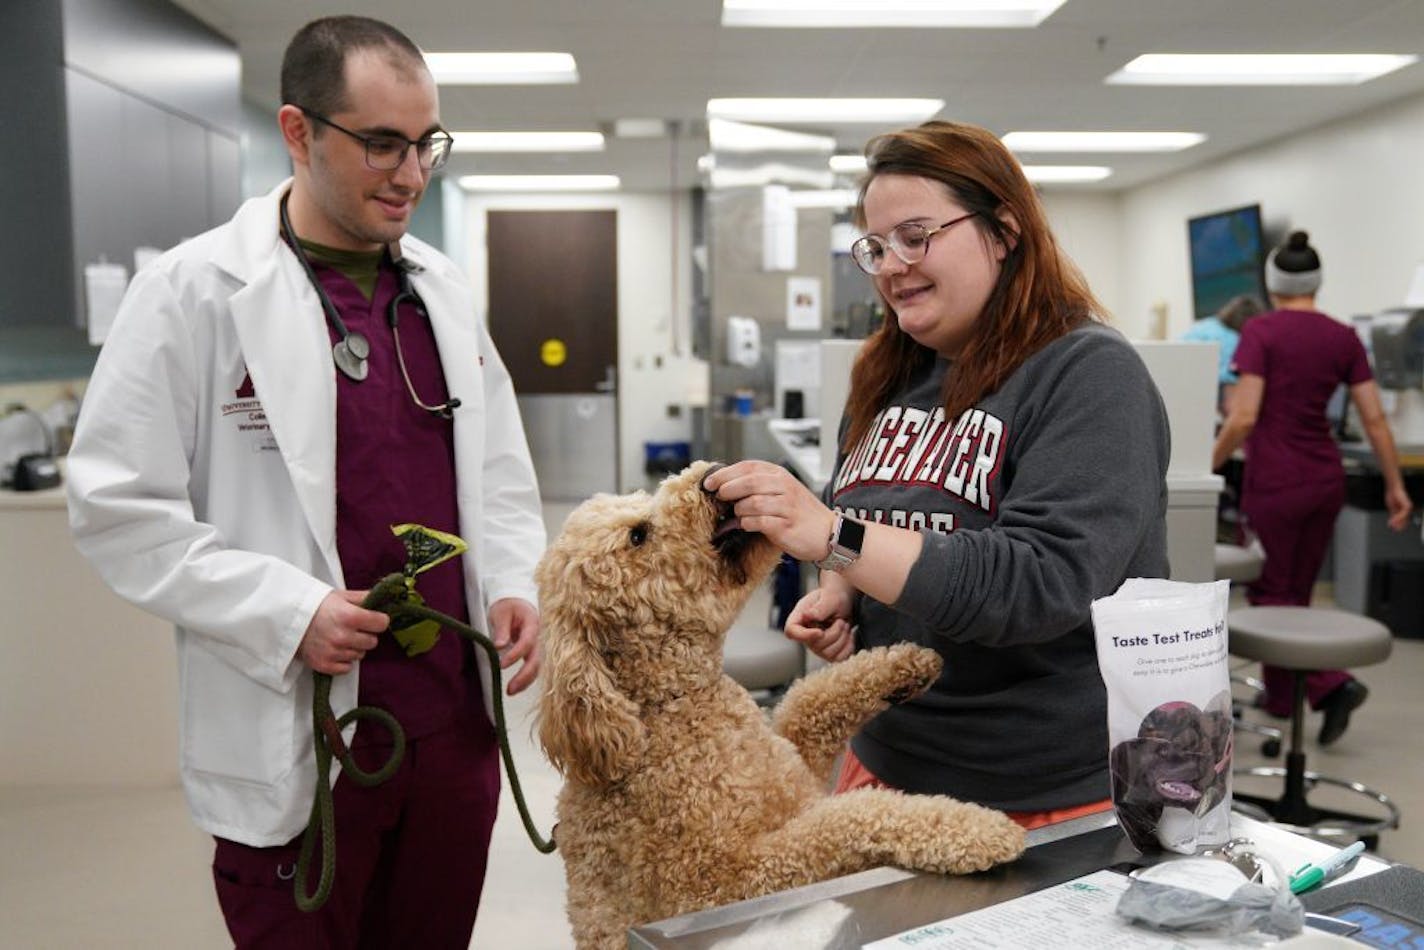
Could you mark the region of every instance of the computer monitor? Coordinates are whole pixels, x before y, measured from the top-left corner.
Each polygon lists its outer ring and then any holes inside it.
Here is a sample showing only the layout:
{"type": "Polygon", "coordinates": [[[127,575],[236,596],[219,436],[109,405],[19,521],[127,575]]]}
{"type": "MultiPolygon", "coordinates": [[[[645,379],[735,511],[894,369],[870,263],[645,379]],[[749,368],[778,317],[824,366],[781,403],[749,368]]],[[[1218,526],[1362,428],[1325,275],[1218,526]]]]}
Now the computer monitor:
{"type": "Polygon", "coordinates": [[[1264,302],[1267,298],[1264,281],[1265,244],[1259,204],[1253,204],[1188,219],[1188,231],[1194,316],[1198,319],[1214,315],[1233,297],[1243,294],[1253,294],[1264,302]]]}

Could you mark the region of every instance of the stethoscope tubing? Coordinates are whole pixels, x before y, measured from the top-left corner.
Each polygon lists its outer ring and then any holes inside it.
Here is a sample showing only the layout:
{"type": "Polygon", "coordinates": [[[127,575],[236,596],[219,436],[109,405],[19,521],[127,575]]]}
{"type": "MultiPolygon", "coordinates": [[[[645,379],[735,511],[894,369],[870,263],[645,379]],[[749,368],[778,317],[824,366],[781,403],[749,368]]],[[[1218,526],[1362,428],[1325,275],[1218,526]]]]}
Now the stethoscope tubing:
{"type": "MultiPolygon", "coordinates": [[[[332,348],[333,361],[337,369],[354,382],[364,381],[369,372],[370,342],[364,335],[349,328],[341,318],[337,309],[322,286],[291,225],[287,209],[288,195],[283,195],[279,203],[279,215],[284,239],[296,257],[318,298],[325,317],[341,338],[332,348]]],[[[400,304],[408,300],[423,312],[424,306],[411,281],[408,267],[397,261],[399,290],[388,305],[386,318],[393,335],[398,365],[409,395],[417,407],[445,419],[453,418],[453,411],[461,405],[461,400],[452,397],[440,406],[427,405],[417,394],[404,361],[398,326],[400,304]]]]}

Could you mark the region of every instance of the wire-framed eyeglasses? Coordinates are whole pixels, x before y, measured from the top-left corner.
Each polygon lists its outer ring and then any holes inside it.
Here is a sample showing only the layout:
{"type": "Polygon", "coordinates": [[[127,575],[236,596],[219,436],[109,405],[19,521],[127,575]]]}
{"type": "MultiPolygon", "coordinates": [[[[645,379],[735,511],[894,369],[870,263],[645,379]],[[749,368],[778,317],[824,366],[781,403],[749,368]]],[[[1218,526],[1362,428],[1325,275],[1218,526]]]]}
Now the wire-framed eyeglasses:
{"type": "Polygon", "coordinates": [[[389,171],[398,168],[404,161],[409,149],[414,146],[420,168],[427,171],[438,169],[448,160],[453,142],[453,137],[442,131],[414,141],[398,134],[364,135],[345,128],[322,115],[306,108],[298,106],[305,115],[346,135],[364,145],[366,163],[372,170],[389,171]]]}
{"type": "Polygon", "coordinates": [[[969,212],[935,227],[930,227],[914,222],[908,222],[897,225],[884,237],[873,234],[865,235],[851,245],[851,255],[858,267],[868,275],[875,276],[882,270],[887,250],[892,251],[905,265],[911,265],[923,260],[929,250],[929,241],[932,236],[974,216],[978,212],[969,212]]]}

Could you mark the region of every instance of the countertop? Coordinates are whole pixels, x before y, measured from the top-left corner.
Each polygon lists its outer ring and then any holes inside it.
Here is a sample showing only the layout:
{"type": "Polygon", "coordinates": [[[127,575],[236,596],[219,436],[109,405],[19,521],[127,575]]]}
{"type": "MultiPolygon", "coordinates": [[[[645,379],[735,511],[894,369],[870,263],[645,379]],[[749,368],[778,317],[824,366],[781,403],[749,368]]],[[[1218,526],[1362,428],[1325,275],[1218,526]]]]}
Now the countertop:
{"type": "Polygon", "coordinates": [[[16,491],[6,488],[0,488],[0,511],[7,510],[62,510],[66,508],[65,488],[61,485],[54,488],[35,491],[16,491]]]}
{"type": "MultiPolygon", "coordinates": [[[[629,932],[629,947],[647,950],[709,950],[720,945],[752,946],[737,939],[767,932],[762,929],[780,920],[795,927],[817,908],[839,905],[843,916],[837,933],[822,945],[827,948],[855,947],[917,927],[1010,900],[1103,869],[1152,864],[1175,855],[1141,855],[1131,847],[1111,811],[1030,831],[1027,851],[1015,862],[976,875],[944,876],[884,867],[636,927],[629,932]]],[[[1294,868],[1337,851],[1335,845],[1314,841],[1235,813],[1231,817],[1231,835],[1246,838],[1284,867],[1294,868]]],[[[1350,873],[1333,883],[1359,880],[1384,870],[1389,864],[1367,854],[1350,873]]]]}
{"type": "MultiPolygon", "coordinates": [[[[1353,461],[1371,468],[1376,467],[1376,457],[1369,443],[1352,441],[1338,443],[1342,457],[1348,461],[1353,461]]],[[[1396,447],[1402,469],[1424,469],[1424,445],[1404,443],[1398,443],[1396,447]]]]}

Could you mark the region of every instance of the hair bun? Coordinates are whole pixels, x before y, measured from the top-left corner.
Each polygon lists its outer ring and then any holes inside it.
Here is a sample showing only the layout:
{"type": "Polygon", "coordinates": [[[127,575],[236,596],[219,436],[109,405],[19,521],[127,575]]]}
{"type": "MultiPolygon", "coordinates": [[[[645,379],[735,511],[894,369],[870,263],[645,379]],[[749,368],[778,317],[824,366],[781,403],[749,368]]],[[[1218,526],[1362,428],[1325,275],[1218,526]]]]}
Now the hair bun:
{"type": "Polygon", "coordinates": [[[1278,248],[1268,257],[1265,270],[1266,286],[1271,294],[1281,296],[1313,295],[1318,290],[1321,279],[1321,263],[1318,253],[1308,244],[1308,234],[1302,229],[1290,233],[1284,245],[1278,248]]]}

